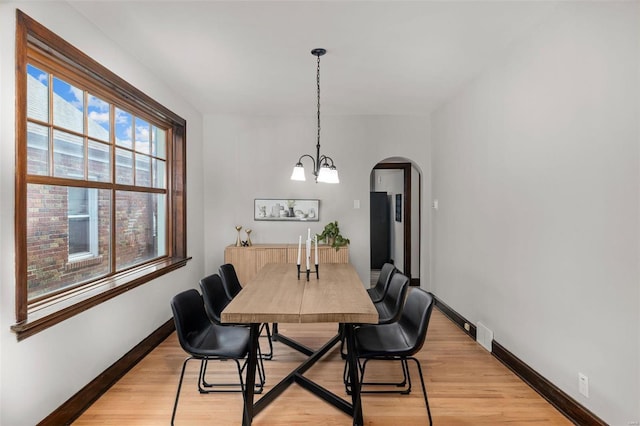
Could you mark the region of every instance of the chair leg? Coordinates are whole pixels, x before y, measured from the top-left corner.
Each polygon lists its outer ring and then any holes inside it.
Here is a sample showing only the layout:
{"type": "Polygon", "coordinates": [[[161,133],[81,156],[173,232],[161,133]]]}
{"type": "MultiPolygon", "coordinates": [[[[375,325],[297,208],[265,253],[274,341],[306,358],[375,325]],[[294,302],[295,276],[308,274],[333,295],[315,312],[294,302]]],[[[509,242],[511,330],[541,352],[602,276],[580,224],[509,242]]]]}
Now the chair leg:
{"type": "Polygon", "coordinates": [[[171,425],[173,426],[177,409],[178,402],[182,384],[185,371],[186,365],[189,360],[193,359],[193,357],[188,357],[183,363],[178,386],[174,403],[171,420],[171,425]]]}
{"type": "MultiPolygon", "coordinates": [[[[239,376],[240,384],[241,391],[244,399],[245,393],[245,385],[243,380],[242,373],[248,362],[248,359],[246,359],[243,365],[240,364],[239,360],[235,359],[239,376]]],[[[261,388],[260,393],[262,390],[261,388]]]]}
{"type": "MultiPolygon", "coordinates": [[[[205,377],[209,359],[202,359],[200,369],[198,384],[198,389],[201,394],[229,392],[242,392],[242,386],[238,389],[227,389],[230,387],[239,386],[239,383],[210,383],[206,381],[205,377]],[[217,389],[210,389],[212,388],[219,388],[217,389]],[[227,388],[225,389],[219,389],[221,388],[227,388]]],[[[255,393],[262,393],[263,387],[266,381],[264,366],[262,363],[262,359],[259,359],[259,363],[257,368],[259,380],[255,385],[255,393]]],[[[220,361],[226,361],[226,359],[220,359],[220,361]]]]}
{"type": "Polygon", "coordinates": [[[341,342],[340,349],[341,358],[346,360],[347,354],[344,349],[345,343],[345,333],[343,324],[339,324],[338,334],[339,332],[341,342]]]}
{"type": "Polygon", "coordinates": [[[427,393],[424,381],[422,370],[420,363],[416,358],[412,357],[408,357],[408,359],[412,359],[416,364],[418,368],[418,371],[420,376],[423,393],[426,406],[429,420],[429,425],[432,425],[432,419],[429,405],[428,400],[427,393]]]}
{"type": "Polygon", "coordinates": [[[270,328],[269,323],[263,323],[260,329],[259,335],[261,335],[263,330],[267,331],[266,332],[266,336],[268,341],[269,348],[269,352],[261,355],[261,358],[267,360],[271,360],[273,357],[273,346],[272,342],[273,338],[270,328]]]}
{"type": "MultiPolygon", "coordinates": [[[[395,390],[361,390],[361,393],[391,393],[410,394],[412,388],[412,384],[407,362],[405,358],[371,358],[371,359],[365,358],[364,361],[358,360],[358,364],[360,368],[361,380],[361,388],[365,386],[391,386],[402,387],[405,389],[395,390]],[[364,370],[367,363],[371,360],[381,360],[392,361],[396,360],[400,362],[404,379],[400,382],[364,382],[364,370]]],[[[348,382],[348,373],[346,363],[343,372],[343,381],[345,385],[346,394],[350,394],[351,390],[350,385],[348,382]]]]}

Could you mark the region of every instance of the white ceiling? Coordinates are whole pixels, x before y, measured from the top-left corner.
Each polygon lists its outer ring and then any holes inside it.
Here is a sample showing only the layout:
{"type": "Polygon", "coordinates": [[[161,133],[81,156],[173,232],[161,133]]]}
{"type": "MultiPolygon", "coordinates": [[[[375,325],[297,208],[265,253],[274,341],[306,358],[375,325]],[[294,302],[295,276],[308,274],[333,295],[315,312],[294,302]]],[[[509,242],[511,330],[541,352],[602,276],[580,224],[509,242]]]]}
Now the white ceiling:
{"type": "Polygon", "coordinates": [[[203,113],[260,114],[313,114],[316,107],[316,59],[309,50],[320,46],[329,52],[321,58],[321,101],[323,114],[426,114],[494,61],[507,54],[554,10],[556,2],[532,1],[440,1],[226,1],[69,1],[71,5],[122,48],[138,59],[203,113]]]}

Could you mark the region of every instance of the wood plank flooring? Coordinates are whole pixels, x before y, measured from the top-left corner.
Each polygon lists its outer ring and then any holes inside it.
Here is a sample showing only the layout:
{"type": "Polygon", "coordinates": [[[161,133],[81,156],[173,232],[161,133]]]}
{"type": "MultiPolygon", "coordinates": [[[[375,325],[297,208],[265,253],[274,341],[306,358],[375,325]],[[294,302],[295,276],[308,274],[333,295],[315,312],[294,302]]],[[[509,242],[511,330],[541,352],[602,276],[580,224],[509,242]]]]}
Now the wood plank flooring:
{"type": "MultiPolygon", "coordinates": [[[[463,332],[439,311],[434,308],[425,345],[418,356],[423,368],[434,425],[442,426],[523,425],[572,425],[565,417],[463,332]]],[[[180,347],[174,333],[126,375],[87,410],[73,425],[169,425],[181,366],[186,356],[180,347]]],[[[195,385],[200,362],[189,361],[176,416],[176,425],[240,425],[242,417],[242,396],[238,393],[199,394],[195,385]]],[[[351,424],[350,418],[295,384],[254,419],[254,425],[318,425],[327,426],[351,424]]],[[[414,386],[410,395],[363,395],[363,406],[366,426],[424,425],[429,423],[415,365],[410,363],[414,386]]],[[[347,399],[342,383],[343,362],[337,346],[316,365],[305,375],[347,399]]],[[[336,332],[336,324],[280,324],[280,332],[312,347],[318,347],[336,332]]],[[[267,390],[303,360],[304,356],[274,341],[274,360],[265,362],[267,373],[267,390]]],[[[237,381],[234,364],[230,362],[211,362],[208,371],[208,380],[237,381]]],[[[388,363],[367,366],[367,380],[399,378],[398,364],[388,363]]]]}

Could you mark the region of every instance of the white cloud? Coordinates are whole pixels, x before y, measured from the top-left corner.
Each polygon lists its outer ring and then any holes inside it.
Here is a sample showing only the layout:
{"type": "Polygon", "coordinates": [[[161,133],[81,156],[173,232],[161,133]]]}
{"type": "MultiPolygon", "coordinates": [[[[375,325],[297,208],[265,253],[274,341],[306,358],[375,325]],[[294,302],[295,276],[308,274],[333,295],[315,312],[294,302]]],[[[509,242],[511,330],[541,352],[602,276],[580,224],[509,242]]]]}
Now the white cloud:
{"type": "Polygon", "coordinates": [[[99,123],[109,123],[109,112],[104,112],[90,111],[89,114],[89,119],[99,123]]]}
{"type": "Polygon", "coordinates": [[[108,103],[92,95],[88,95],[88,107],[90,108],[94,108],[100,111],[108,111],[109,107],[108,103]]]}
{"type": "Polygon", "coordinates": [[[119,124],[127,124],[131,123],[132,117],[129,113],[126,112],[116,108],[116,123],[119,124]]]}
{"type": "Polygon", "coordinates": [[[82,110],[83,106],[83,91],[73,86],[70,86],[69,93],[73,96],[74,100],[71,100],[71,103],[77,108],[81,110],[82,110]]]}
{"type": "Polygon", "coordinates": [[[136,140],[141,141],[148,141],[150,138],[149,126],[136,126],[136,140]]]}

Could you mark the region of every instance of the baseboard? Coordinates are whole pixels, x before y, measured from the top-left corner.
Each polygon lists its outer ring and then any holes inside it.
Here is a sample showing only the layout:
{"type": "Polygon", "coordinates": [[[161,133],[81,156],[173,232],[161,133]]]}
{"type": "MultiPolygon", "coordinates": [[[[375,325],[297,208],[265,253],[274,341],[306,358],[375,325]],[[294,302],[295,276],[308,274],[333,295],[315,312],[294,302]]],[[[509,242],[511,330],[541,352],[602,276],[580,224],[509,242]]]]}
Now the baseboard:
{"type": "Polygon", "coordinates": [[[171,334],[176,329],[172,318],[170,319],[137,345],[125,355],[74,395],[38,424],[44,426],[51,426],[68,425],[76,419],[125,374],[171,334]]]}
{"type": "Polygon", "coordinates": [[[464,333],[468,334],[474,341],[476,338],[476,327],[443,302],[434,295],[432,294],[436,303],[436,307],[446,316],[453,322],[461,328],[464,333]],[[465,324],[468,324],[469,330],[465,329],[465,324]]]}
{"type": "MultiPolygon", "coordinates": [[[[533,389],[575,424],[583,426],[607,426],[607,423],[598,417],[547,379],[542,376],[496,341],[494,340],[492,346],[492,355],[496,358],[512,371],[533,389]]],[[[438,309],[456,324],[467,334],[475,340],[476,332],[475,326],[469,322],[463,317],[450,307],[433,295],[438,309]],[[470,325],[470,330],[467,331],[464,327],[465,323],[470,325]]]]}
{"type": "Polygon", "coordinates": [[[494,340],[492,354],[500,361],[549,402],[569,419],[578,425],[585,426],[607,426],[605,422],[560,389],[494,340]]]}

